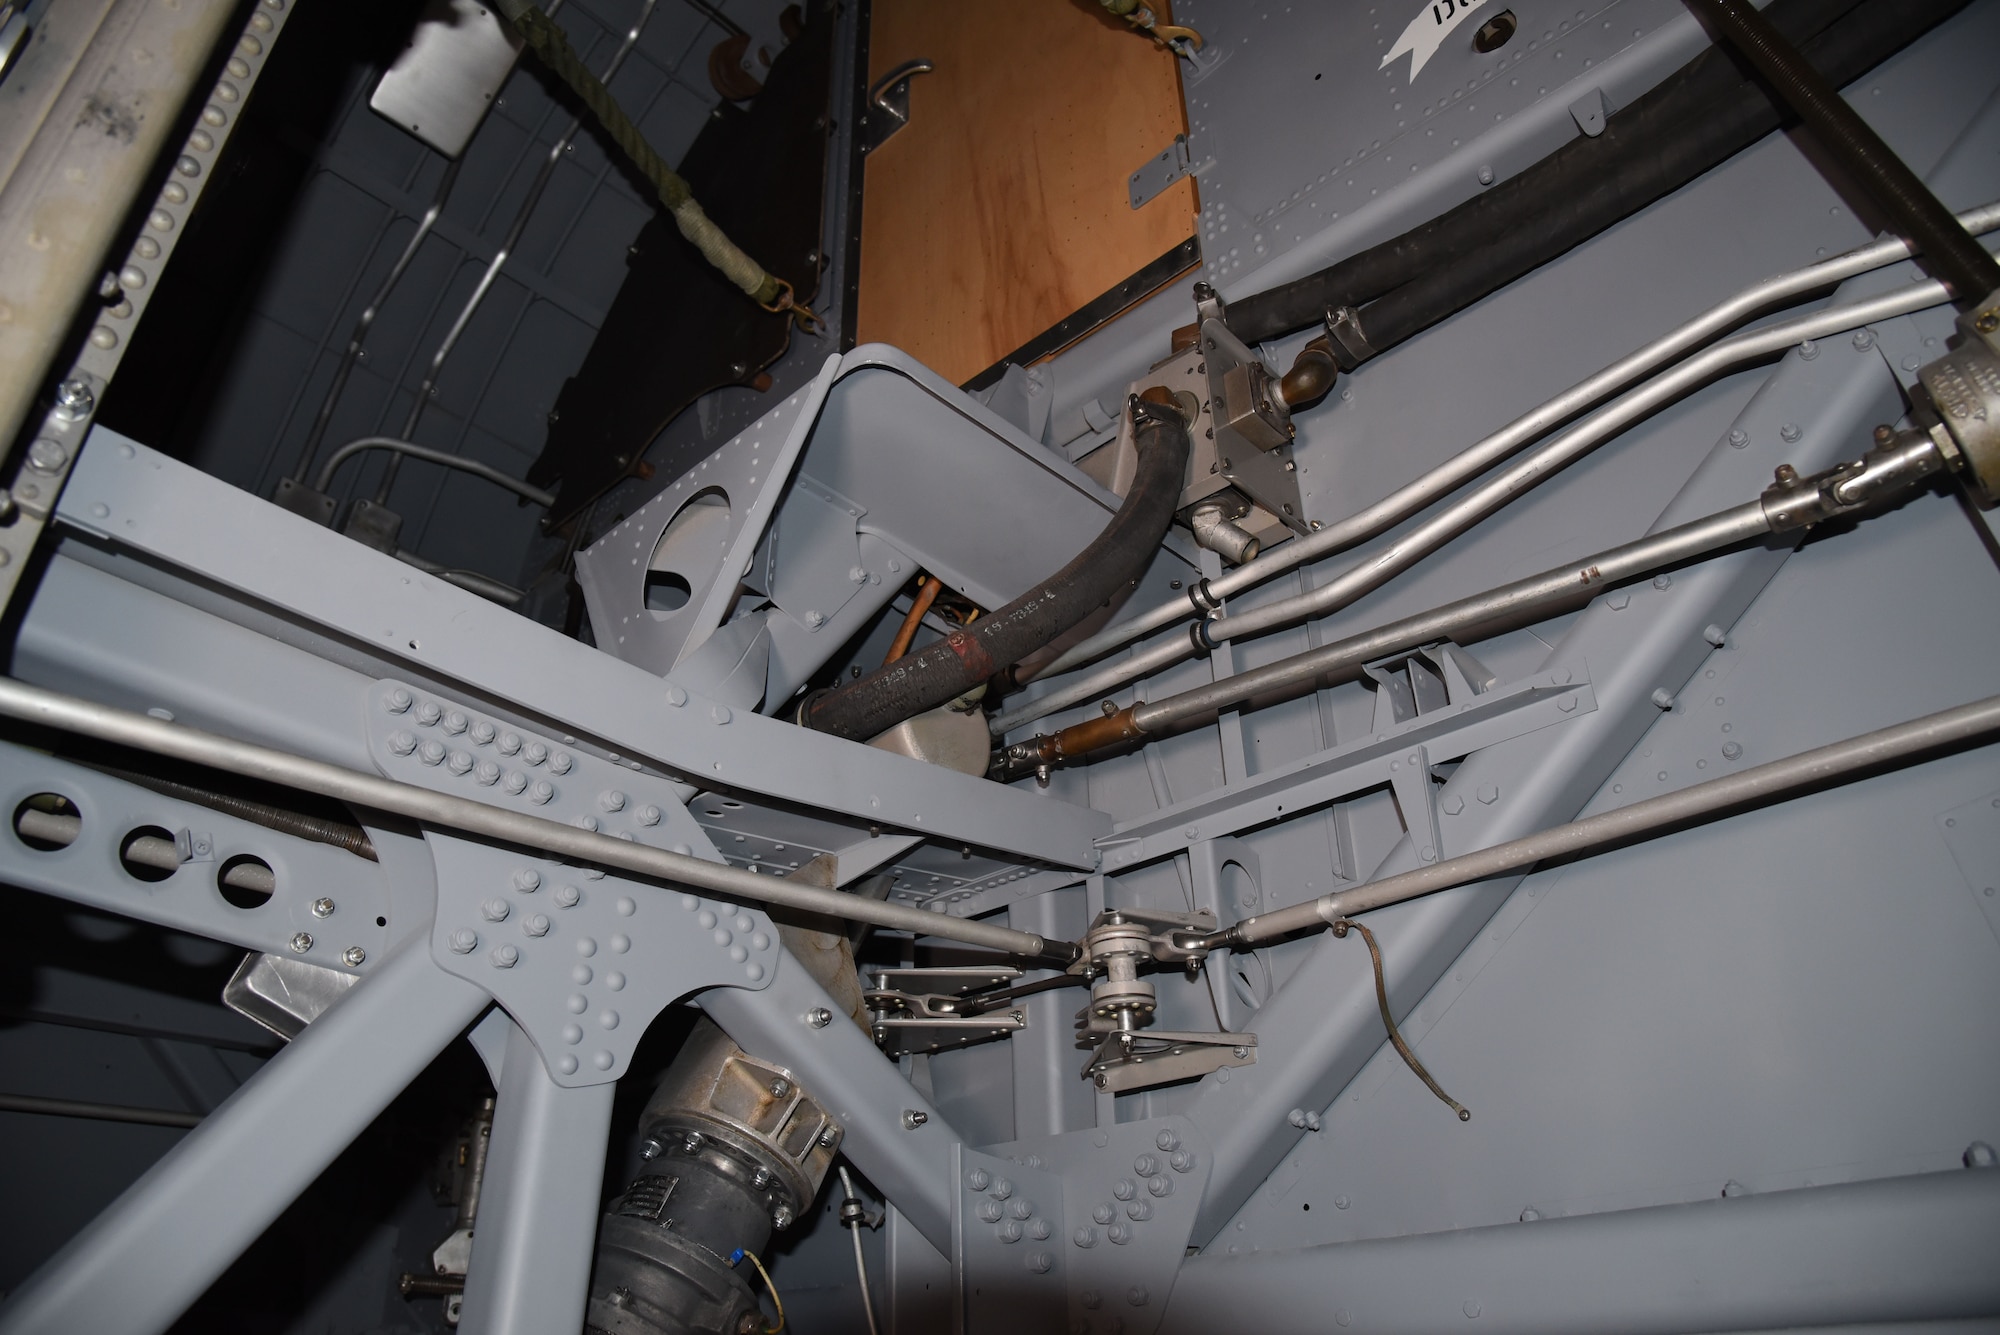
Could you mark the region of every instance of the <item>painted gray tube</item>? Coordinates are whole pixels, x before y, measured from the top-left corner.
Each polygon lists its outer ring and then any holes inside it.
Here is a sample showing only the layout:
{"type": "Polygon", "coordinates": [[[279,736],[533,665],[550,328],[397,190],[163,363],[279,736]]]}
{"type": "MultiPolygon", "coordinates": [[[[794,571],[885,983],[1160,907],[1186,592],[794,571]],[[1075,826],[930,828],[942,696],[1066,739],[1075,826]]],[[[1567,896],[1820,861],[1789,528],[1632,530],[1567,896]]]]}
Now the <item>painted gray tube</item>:
{"type": "Polygon", "coordinates": [[[1848,739],[1533,834],[1238,923],[1212,944],[1248,948],[1346,917],[1509,872],[1522,870],[1549,859],[1587,853],[1752,805],[1786,799],[1829,784],[1853,780],[1882,767],[1898,765],[2000,731],[2000,696],[1995,696],[1848,739]]]}
{"type": "MultiPolygon", "coordinates": [[[[1285,544],[1208,582],[1208,593],[1221,600],[1299,566],[1342,551],[1383,532],[1507,457],[1531,440],[1759,312],[1830,287],[1846,279],[1910,258],[1908,243],[1893,238],[1755,283],[1534,409],[1407,486],[1350,517],[1285,544]]],[[[1194,607],[1171,603],[1110,627],[1070,648],[1039,675],[1044,677],[1062,672],[1194,614],[1194,607]]],[[[2000,201],[1957,215],[1967,231],[1979,236],[2000,227],[2000,201]]]]}
{"type": "Polygon", "coordinates": [[[0,679],[0,715],[305,791],[465,833],[696,888],[742,902],[775,905],[949,939],[1017,955],[1073,959],[1074,947],[1027,933],[758,874],[390,780],[34,687],[12,679],[0,679]]]}
{"type": "MultiPolygon", "coordinates": [[[[1810,339],[1821,338],[1946,302],[1948,295],[1942,283],[1927,280],[1857,303],[1831,308],[1738,335],[1685,361],[1532,453],[1381,551],[1307,593],[1205,623],[1204,632],[1211,644],[1241,638],[1337,611],[1377,587],[1612,436],[1712,378],[1810,339]]],[[[995,716],[990,726],[996,736],[1039,718],[1114,691],[1133,680],[1185,658],[1195,651],[1191,637],[1114,663],[995,716]]],[[[1290,543],[1212,583],[1211,590],[1221,597],[1292,567],[1264,566],[1266,560],[1290,559],[1291,564],[1361,540],[1365,535],[1347,528],[1416,490],[1514,430],[1511,426],[1420,482],[1347,521],[1290,543]],[[1307,546],[1338,532],[1343,540],[1321,550],[1307,546]]],[[[1166,615],[1157,611],[1112,629],[1121,631],[1151,620],[1150,631],[1183,618],[1190,609],[1169,603],[1166,615]]],[[[1426,494],[1374,530],[1378,533],[1436,497],[1426,494]]],[[[1519,446],[1516,441],[1480,462],[1481,469],[1519,446]]],[[[1444,491],[1464,480],[1455,473],[1444,491]]],[[[1091,647],[1087,640],[1064,658],[1091,647]]]]}
{"type": "Polygon", "coordinates": [[[492,467],[479,460],[394,437],[368,436],[347,443],[338,448],[323,466],[315,480],[315,488],[322,492],[329,492],[337,471],[348,459],[365,452],[379,450],[410,457],[465,472],[493,483],[545,508],[553,505],[555,498],[552,494],[492,467]]]}

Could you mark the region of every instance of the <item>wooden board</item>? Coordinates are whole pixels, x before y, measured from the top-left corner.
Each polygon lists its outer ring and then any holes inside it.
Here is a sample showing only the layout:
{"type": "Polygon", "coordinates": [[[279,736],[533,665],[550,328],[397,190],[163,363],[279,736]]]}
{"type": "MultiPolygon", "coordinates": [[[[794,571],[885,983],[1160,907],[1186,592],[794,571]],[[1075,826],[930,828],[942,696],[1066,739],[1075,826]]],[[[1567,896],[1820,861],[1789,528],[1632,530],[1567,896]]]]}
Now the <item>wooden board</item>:
{"type": "Polygon", "coordinates": [[[1194,236],[1198,206],[1194,179],[1182,179],[1136,212],[1129,206],[1128,175],[1187,130],[1176,57],[1087,0],[1015,0],[981,4],[928,0],[872,0],[870,82],[908,59],[928,58],[937,68],[910,81],[910,123],[866,159],[857,322],[858,339],[900,346],[954,383],[964,383],[1108,293],[1194,236]]]}

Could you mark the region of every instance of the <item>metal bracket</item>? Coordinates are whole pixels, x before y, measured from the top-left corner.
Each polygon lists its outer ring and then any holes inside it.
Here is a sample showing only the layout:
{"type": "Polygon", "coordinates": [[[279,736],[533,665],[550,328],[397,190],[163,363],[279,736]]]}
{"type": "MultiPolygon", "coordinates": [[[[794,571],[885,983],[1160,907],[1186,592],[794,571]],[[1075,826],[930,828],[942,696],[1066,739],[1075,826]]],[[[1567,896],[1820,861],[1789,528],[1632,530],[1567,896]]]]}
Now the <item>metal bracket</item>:
{"type": "Polygon", "coordinates": [[[968,1335],[1008,1335],[1017,1331],[1065,1330],[1066,1265],[1072,1250],[1060,1232],[1066,1220],[1062,1177],[1028,1164],[954,1144],[951,1158],[957,1187],[952,1196],[952,1284],[956,1314],[951,1327],[968,1335]]]}
{"type": "MultiPolygon", "coordinates": [[[[1100,1092],[1121,1093],[1202,1077],[1224,1067],[1255,1064],[1256,1035],[1243,1033],[1166,1031],[1149,1030],[1105,1034],[1083,1069],[1083,1076],[1100,1092]]],[[[1086,1027],[1084,1047],[1097,1032],[1086,1027]]]]}
{"type": "Polygon", "coordinates": [[[927,59],[919,58],[906,61],[887,72],[870,87],[862,123],[861,151],[864,155],[874,151],[908,124],[909,118],[908,96],[910,79],[920,73],[932,72],[936,67],[927,59]]]}
{"type": "Polygon", "coordinates": [[[1206,141],[1189,134],[1177,135],[1169,146],[1130,174],[1128,178],[1128,192],[1131,208],[1136,211],[1161,194],[1175,182],[1186,176],[1199,175],[1214,165],[1214,155],[1206,148],[1206,141]]]}
{"type": "Polygon", "coordinates": [[[933,1053],[1006,1036],[1027,1028],[1026,1013],[1019,1006],[987,1014],[961,1015],[955,1001],[969,993],[996,987],[1020,978],[1021,970],[1009,966],[882,969],[874,974],[875,988],[863,995],[874,1016],[870,1032],[888,1056],[897,1057],[912,1053],[933,1053]]]}

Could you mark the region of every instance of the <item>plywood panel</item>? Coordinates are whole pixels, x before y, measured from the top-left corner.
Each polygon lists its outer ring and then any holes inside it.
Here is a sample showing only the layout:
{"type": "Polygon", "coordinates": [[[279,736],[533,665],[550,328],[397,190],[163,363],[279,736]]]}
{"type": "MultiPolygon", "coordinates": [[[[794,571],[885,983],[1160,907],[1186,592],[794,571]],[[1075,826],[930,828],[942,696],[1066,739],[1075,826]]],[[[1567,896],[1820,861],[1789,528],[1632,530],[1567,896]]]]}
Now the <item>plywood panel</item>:
{"type": "Polygon", "coordinates": [[[1186,130],[1176,57],[1086,0],[1012,0],[982,4],[927,0],[874,0],[870,48],[871,81],[910,58],[929,58],[937,68],[910,81],[910,123],[868,158],[865,177],[857,329],[859,339],[899,345],[955,383],[968,381],[1194,236],[1197,205],[1194,180],[1184,178],[1137,212],[1129,208],[1128,175],[1186,130]]]}

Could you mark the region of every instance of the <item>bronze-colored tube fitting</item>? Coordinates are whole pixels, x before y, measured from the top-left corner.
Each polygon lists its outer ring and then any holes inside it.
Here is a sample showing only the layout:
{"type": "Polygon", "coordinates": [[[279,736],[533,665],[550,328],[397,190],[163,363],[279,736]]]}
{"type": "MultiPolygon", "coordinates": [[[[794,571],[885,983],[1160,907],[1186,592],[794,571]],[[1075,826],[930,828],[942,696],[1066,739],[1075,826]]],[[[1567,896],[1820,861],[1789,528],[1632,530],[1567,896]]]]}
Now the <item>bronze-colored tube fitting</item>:
{"type": "Polygon", "coordinates": [[[1010,781],[1101,749],[1144,736],[1143,730],[1136,725],[1135,706],[1081,722],[1051,734],[1043,734],[1003,749],[995,755],[988,777],[1003,782],[1010,781]]]}
{"type": "Polygon", "coordinates": [[[1171,352],[1177,354],[1195,346],[1199,336],[1199,324],[1190,324],[1174,329],[1171,338],[1171,352]]]}
{"type": "Polygon", "coordinates": [[[1331,391],[1337,378],[1338,368],[1328,338],[1323,335],[1308,342],[1280,382],[1280,393],[1288,408],[1295,409],[1318,401],[1331,391]]]}

